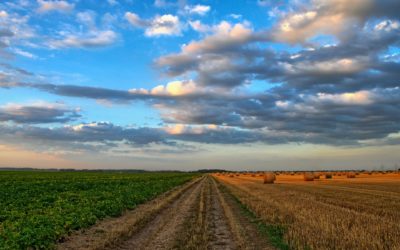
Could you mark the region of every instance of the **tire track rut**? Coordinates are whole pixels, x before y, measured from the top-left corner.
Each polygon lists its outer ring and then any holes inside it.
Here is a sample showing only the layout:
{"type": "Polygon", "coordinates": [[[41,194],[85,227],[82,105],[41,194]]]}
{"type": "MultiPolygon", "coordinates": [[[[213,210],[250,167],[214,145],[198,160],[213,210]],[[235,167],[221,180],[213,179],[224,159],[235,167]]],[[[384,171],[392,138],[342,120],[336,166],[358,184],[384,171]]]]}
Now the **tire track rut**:
{"type": "Polygon", "coordinates": [[[123,243],[108,249],[118,249],[122,250],[139,249],[171,249],[177,233],[189,215],[190,208],[194,206],[196,199],[200,194],[200,192],[205,180],[203,179],[184,193],[168,207],[162,211],[141,230],[123,243]]]}
{"type": "Polygon", "coordinates": [[[66,247],[58,247],[58,249],[113,249],[125,250],[138,249],[142,250],[181,249],[211,250],[230,249],[274,249],[258,231],[248,218],[242,214],[240,206],[219,182],[208,174],[200,179],[178,189],[170,194],[160,198],[147,205],[143,206],[143,212],[133,210],[131,215],[126,216],[126,218],[119,218],[110,224],[122,223],[126,220],[132,220],[132,222],[124,224],[122,229],[118,229],[121,233],[114,234],[112,230],[107,232],[107,223],[101,227],[110,238],[100,245],[98,241],[102,240],[101,235],[94,235],[95,227],[83,236],[76,242],[67,242],[66,247]],[[146,211],[152,209],[151,213],[146,211]]]}

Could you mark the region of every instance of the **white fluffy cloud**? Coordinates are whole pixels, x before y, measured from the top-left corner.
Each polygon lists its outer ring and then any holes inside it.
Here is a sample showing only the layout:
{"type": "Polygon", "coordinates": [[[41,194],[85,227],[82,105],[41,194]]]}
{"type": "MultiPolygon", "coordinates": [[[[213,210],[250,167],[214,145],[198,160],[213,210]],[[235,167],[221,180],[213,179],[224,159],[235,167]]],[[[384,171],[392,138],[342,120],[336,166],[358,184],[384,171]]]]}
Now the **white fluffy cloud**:
{"type": "Polygon", "coordinates": [[[64,12],[68,12],[73,10],[74,8],[74,4],[70,3],[69,3],[66,1],[61,1],[63,0],[57,1],[53,1],[37,0],[37,2],[39,6],[37,10],[40,13],[44,13],[53,11],[64,12]]]}
{"type": "Polygon", "coordinates": [[[202,33],[209,32],[213,29],[211,27],[200,22],[199,20],[194,20],[196,21],[189,21],[189,24],[192,29],[196,31],[202,33]]]}
{"type": "Polygon", "coordinates": [[[197,4],[199,5],[189,6],[185,6],[185,11],[186,11],[190,14],[195,14],[200,15],[202,16],[206,14],[210,11],[211,7],[209,6],[203,5],[197,4]]]}
{"type": "Polygon", "coordinates": [[[161,16],[157,16],[152,20],[151,24],[146,30],[146,35],[149,36],[172,35],[177,35],[181,34],[181,27],[178,16],[168,15],[163,15],[161,16]]]}
{"type": "Polygon", "coordinates": [[[199,89],[193,81],[180,81],[176,80],[178,81],[173,81],[168,83],[164,86],[165,85],[159,85],[155,87],[150,90],[142,89],[144,88],[138,89],[132,89],[128,91],[131,93],[141,94],[162,95],[177,96],[193,94],[194,93],[198,93],[202,91],[203,90],[199,89]]]}
{"type": "Polygon", "coordinates": [[[276,40],[286,42],[293,43],[304,42],[318,35],[333,35],[341,38],[347,32],[352,32],[347,29],[353,29],[358,25],[363,23],[370,17],[391,17],[395,15],[392,10],[400,7],[400,3],[397,1],[360,0],[349,1],[342,0],[312,0],[310,5],[305,8],[301,8],[296,12],[290,12],[286,14],[278,24],[275,29],[274,35],[276,40]]]}
{"type": "MultiPolygon", "coordinates": [[[[186,46],[183,47],[182,51],[186,53],[195,53],[203,51],[210,51],[214,50],[223,46],[228,46],[231,44],[241,43],[249,39],[252,34],[252,30],[245,24],[240,23],[233,25],[225,21],[224,21],[217,25],[209,28],[215,32],[214,34],[200,41],[195,41],[190,43],[186,46]]],[[[206,26],[202,27],[206,29],[206,26]]]]}
{"type": "Polygon", "coordinates": [[[0,18],[3,18],[8,17],[8,13],[6,11],[2,10],[1,12],[0,10],[0,18]]]}
{"type": "Polygon", "coordinates": [[[400,22],[396,21],[389,20],[385,20],[377,24],[374,28],[379,31],[384,30],[382,31],[391,32],[393,30],[399,30],[400,28],[400,22]]]}
{"type": "Polygon", "coordinates": [[[181,24],[178,17],[173,15],[168,14],[160,16],[158,15],[153,18],[149,20],[145,20],[140,18],[137,14],[130,12],[126,12],[125,17],[131,25],[136,27],[145,29],[145,34],[150,37],[166,35],[166,36],[179,35],[181,34],[181,24]]]}

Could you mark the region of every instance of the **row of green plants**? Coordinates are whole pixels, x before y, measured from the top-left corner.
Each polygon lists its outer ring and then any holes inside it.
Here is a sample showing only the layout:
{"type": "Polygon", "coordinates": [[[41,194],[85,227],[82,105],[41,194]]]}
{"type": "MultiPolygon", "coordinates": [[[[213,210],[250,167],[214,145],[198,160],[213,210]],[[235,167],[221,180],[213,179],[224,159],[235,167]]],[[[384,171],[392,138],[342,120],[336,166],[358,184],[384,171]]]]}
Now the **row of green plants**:
{"type": "Polygon", "coordinates": [[[23,172],[0,172],[0,249],[51,249],[55,247],[57,242],[74,230],[88,227],[94,224],[99,220],[109,216],[119,216],[125,209],[134,209],[137,205],[145,202],[164,192],[193,178],[195,174],[183,173],[146,173],[134,174],[130,173],[78,172],[23,172]]]}

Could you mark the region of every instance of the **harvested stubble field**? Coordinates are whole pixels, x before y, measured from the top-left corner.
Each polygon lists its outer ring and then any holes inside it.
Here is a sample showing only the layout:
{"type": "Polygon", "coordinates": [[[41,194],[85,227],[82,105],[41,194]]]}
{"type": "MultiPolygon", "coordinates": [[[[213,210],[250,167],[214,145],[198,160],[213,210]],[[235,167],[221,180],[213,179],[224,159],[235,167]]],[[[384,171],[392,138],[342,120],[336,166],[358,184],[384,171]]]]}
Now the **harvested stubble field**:
{"type": "Polygon", "coordinates": [[[269,174],[267,179],[263,174],[241,174],[237,173],[206,175],[174,173],[131,174],[123,173],[65,173],[43,172],[1,172],[0,177],[0,249],[54,249],[65,250],[88,249],[217,249],[400,249],[400,174],[359,174],[353,179],[344,174],[327,179],[323,175],[316,181],[303,181],[303,175],[269,174]]]}
{"type": "Polygon", "coordinates": [[[282,228],[284,232],[284,239],[292,249],[400,249],[400,175],[396,173],[390,174],[360,174],[350,179],[343,175],[327,179],[323,176],[318,180],[307,182],[303,180],[303,175],[278,175],[275,184],[264,184],[261,176],[241,175],[233,178],[228,175],[213,175],[219,180],[245,205],[267,224],[276,225],[282,228]]]}

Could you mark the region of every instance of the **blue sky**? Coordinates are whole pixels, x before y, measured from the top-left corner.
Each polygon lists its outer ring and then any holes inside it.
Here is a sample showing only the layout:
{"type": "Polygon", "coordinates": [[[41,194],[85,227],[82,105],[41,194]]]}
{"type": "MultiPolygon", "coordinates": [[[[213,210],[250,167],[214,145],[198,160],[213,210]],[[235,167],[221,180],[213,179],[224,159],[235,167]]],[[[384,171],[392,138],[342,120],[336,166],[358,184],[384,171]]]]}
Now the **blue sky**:
{"type": "Polygon", "coordinates": [[[400,149],[400,55],[400,16],[395,10],[400,8],[398,1],[357,0],[351,3],[343,0],[243,1],[218,1],[52,0],[20,0],[0,2],[0,166],[101,168],[192,169],[214,167],[232,169],[275,169],[382,168],[394,168],[400,161],[394,152],[400,149]]]}

